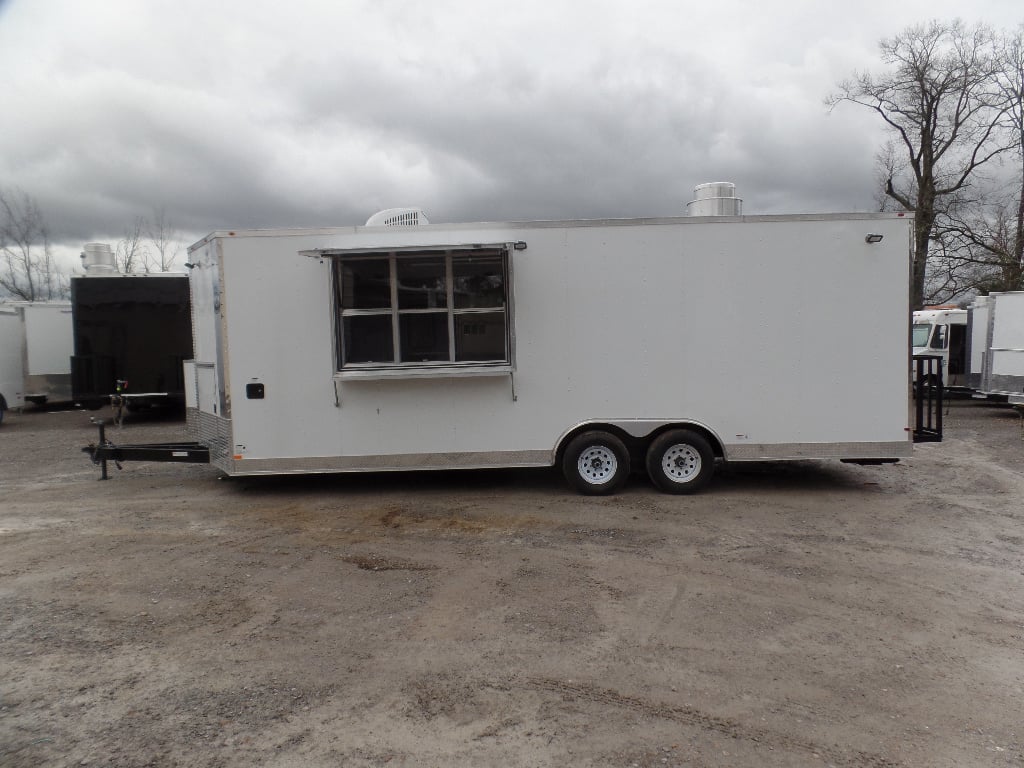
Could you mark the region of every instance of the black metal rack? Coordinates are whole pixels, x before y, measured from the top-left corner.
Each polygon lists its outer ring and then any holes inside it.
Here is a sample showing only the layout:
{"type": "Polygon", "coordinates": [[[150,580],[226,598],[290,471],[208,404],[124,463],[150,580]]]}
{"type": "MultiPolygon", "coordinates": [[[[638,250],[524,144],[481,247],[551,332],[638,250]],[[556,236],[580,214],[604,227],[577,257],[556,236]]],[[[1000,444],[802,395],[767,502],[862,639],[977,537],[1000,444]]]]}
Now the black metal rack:
{"type": "Polygon", "coordinates": [[[914,355],[912,359],[914,368],[913,385],[914,389],[915,417],[913,433],[913,442],[940,442],[943,438],[943,418],[944,384],[942,370],[942,357],[937,355],[914,355]]]}

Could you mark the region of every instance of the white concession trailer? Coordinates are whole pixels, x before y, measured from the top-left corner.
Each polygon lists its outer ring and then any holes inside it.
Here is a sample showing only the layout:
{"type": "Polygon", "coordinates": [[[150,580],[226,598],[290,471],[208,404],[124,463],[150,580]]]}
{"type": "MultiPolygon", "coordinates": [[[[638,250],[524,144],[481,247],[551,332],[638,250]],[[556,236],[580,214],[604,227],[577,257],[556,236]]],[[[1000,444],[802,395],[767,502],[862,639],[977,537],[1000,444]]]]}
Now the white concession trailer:
{"type": "Polygon", "coordinates": [[[1006,401],[1016,405],[1024,405],[1024,291],[994,293],[977,297],[969,309],[970,385],[979,395],[996,400],[1006,401]]]}
{"type": "Polygon", "coordinates": [[[911,455],[909,304],[911,221],[903,214],[836,214],[410,225],[214,232],[189,249],[195,359],[184,363],[188,426],[215,466],[230,476],[391,470],[559,466],[578,491],[597,494],[615,491],[632,469],[645,469],[658,488],[670,492],[689,492],[707,483],[717,461],[820,459],[890,461],[911,455]]]}

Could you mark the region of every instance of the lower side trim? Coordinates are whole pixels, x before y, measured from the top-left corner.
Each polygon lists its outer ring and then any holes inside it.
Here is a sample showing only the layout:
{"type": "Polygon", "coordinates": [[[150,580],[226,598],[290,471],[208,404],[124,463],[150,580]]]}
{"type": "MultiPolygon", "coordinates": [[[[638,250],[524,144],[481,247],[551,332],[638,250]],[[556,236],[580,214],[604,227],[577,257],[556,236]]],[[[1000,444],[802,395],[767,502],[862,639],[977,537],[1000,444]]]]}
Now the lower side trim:
{"type": "MultiPolygon", "coordinates": [[[[229,459],[216,465],[232,476],[276,474],[302,474],[366,472],[547,467],[552,465],[551,451],[515,451],[511,452],[485,452],[378,455],[343,457],[320,457],[229,459]]],[[[750,446],[727,446],[726,458],[731,461],[763,461],[825,459],[880,459],[909,457],[914,449],[911,442],[888,443],[793,444],[750,446]]]]}
{"type": "MultiPolygon", "coordinates": [[[[555,450],[425,453],[377,455],[250,458],[235,459],[232,453],[232,424],[230,419],[188,408],[187,415],[188,431],[193,438],[209,448],[211,464],[225,473],[234,476],[258,475],[437,470],[549,467],[555,462],[555,450]]],[[[910,457],[913,451],[913,443],[908,439],[904,441],[876,442],[746,444],[728,444],[724,445],[726,461],[808,460],[813,459],[884,459],[910,457]]]]}
{"type": "Polygon", "coordinates": [[[748,445],[750,444],[728,444],[724,446],[726,459],[732,461],[793,460],[816,459],[855,459],[900,458],[912,456],[913,442],[908,441],[881,442],[806,443],[748,445]]]}
{"type": "Polygon", "coordinates": [[[991,374],[984,383],[986,393],[1013,396],[1019,396],[1024,395],[1024,376],[1001,374],[991,374]]]}
{"type": "Polygon", "coordinates": [[[486,452],[440,453],[353,456],[246,459],[230,460],[231,469],[225,471],[234,476],[270,474],[300,474],[401,471],[544,467],[551,466],[551,451],[514,451],[510,452],[486,452]]]}
{"type": "Polygon", "coordinates": [[[70,373],[68,374],[27,374],[24,379],[24,399],[29,402],[42,403],[68,402],[73,399],[70,373]]]}

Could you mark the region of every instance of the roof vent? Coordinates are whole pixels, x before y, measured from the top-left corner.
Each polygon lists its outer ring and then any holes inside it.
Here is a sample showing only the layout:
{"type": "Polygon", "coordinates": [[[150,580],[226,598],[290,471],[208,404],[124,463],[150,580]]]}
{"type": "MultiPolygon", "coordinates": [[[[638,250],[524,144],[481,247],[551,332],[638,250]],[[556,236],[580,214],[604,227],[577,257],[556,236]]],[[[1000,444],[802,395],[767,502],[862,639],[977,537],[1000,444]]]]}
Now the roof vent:
{"type": "Polygon", "coordinates": [[[380,211],[371,216],[366,222],[366,226],[412,226],[430,224],[424,213],[420,208],[393,208],[380,211]]]}
{"type": "Polygon", "coordinates": [[[114,253],[109,244],[101,243],[89,243],[84,245],[83,251],[80,255],[86,274],[94,276],[115,274],[117,271],[114,253]]]}
{"type": "Polygon", "coordinates": [[[713,182],[697,185],[694,190],[694,199],[687,204],[687,216],[737,216],[742,214],[742,199],[735,196],[735,184],[728,182],[713,182]]]}

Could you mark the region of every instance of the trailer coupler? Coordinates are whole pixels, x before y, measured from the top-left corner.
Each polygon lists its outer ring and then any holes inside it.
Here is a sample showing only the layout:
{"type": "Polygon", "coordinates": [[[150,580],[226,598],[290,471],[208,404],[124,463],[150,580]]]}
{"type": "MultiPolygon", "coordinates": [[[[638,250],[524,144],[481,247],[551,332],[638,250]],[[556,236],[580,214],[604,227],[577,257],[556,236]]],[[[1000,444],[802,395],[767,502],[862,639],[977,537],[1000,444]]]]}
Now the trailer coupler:
{"type": "Polygon", "coordinates": [[[102,466],[101,480],[108,480],[107,461],[113,461],[118,469],[122,469],[121,463],[125,461],[151,461],[189,463],[209,463],[209,447],[196,442],[116,445],[106,439],[104,420],[95,420],[99,430],[99,441],[81,449],[90,456],[92,462],[102,466]]]}

